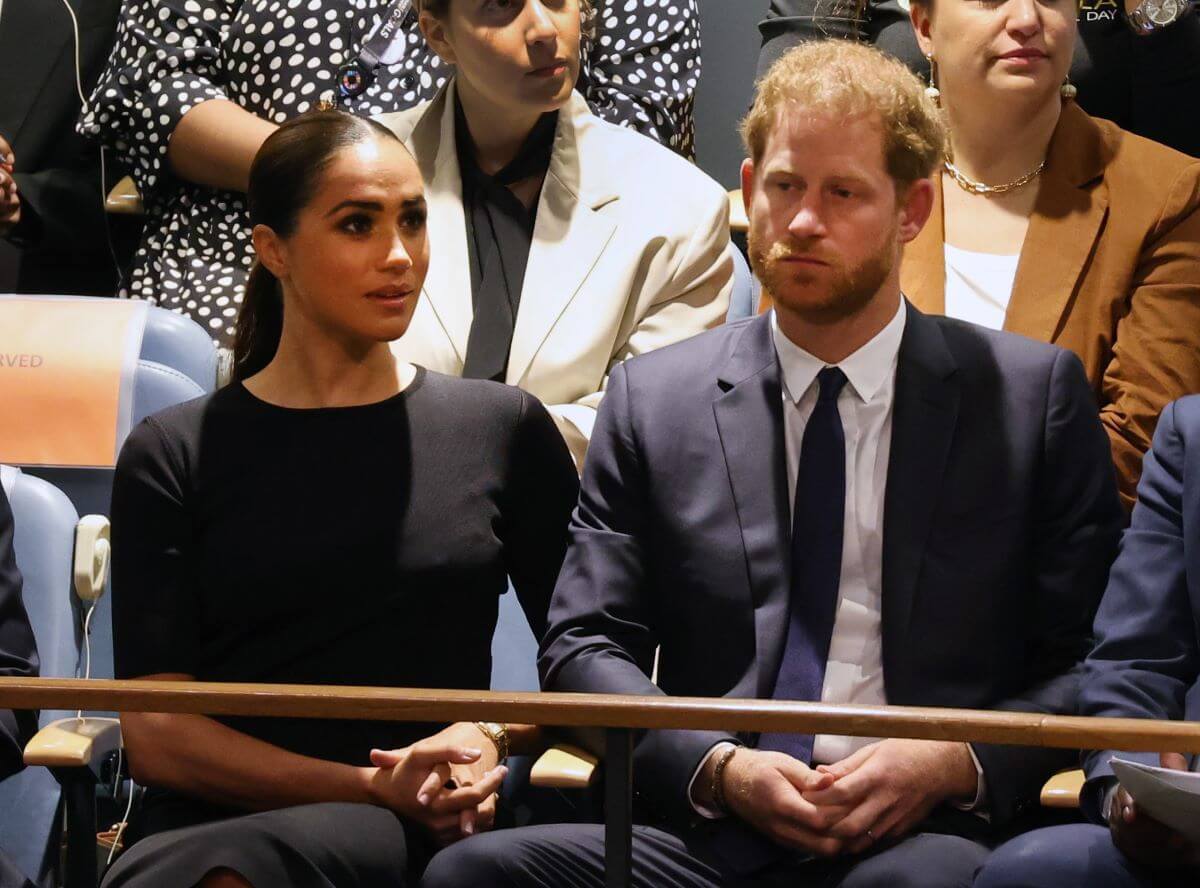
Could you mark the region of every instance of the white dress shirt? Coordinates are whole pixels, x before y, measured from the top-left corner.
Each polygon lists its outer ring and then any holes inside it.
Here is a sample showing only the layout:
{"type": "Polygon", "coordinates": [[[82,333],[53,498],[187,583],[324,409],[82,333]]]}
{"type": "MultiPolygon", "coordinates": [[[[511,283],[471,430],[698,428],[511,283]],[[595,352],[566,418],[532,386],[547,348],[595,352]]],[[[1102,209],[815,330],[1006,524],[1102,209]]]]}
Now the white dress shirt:
{"type": "MultiPolygon", "coordinates": [[[[877,335],[837,365],[849,380],[838,395],[837,405],[844,431],[846,454],[843,547],[837,604],[821,699],[823,703],[887,704],[882,659],[882,562],[885,494],[888,474],[897,363],[906,320],[905,304],[902,299],[894,317],[877,335]]],[[[772,314],[772,332],[781,372],[789,502],[794,504],[796,479],[805,428],[817,403],[819,391],[817,376],[828,364],[787,339],[772,314]]],[[[818,735],[814,739],[813,764],[832,764],[877,740],[873,738],[818,735]]],[[[979,792],[971,808],[983,802],[982,769],[971,751],[980,775],[979,792]]],[[[695,805],[698,812],[709,818],[718,814],[695,805]]],[[[692,786],[707,760],[707,755],[693,777],[692,786]]]]}
{"type": "MultiPolygon", "coordinates": [[[[906,316],[902,300],[894,318],[872,339],[837,365],[848,378],[836,401],[846,443],[844,528],[838,600],[822,693],[821,702],[878,705],[887,704],[883,678],[881,618],[881,573],[884,498],[889,462],[896,369],[906,316]]],[[[796,480],[804,432],[818,399],[817,374],[828,365],[790,341],[781,331],[773,315],[772,331],[781,371],[789,502],[794,504],[796,480]]],[[[834,763],[874,741],[870,738],[817,735],[813,751],[813,763],[834,763]]]]}
{"type": "Polygon", "coordinates": [[[945,264],[945,312],[948,316],[998,330],[1003,328],[1019,261],[1019,254],[1006,255],[985,253],[965,250],[946,244],[944,248],[945,264]]]}

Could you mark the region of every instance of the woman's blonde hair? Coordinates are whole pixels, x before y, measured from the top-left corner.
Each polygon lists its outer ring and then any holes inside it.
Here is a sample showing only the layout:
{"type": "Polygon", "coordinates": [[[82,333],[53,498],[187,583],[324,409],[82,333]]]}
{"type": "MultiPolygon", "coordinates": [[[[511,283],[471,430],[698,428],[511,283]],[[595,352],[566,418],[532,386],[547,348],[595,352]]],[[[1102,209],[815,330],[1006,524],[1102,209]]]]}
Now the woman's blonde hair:
{"type": "Polygon", "coordinates": [[[826,114],[838,118],[873,116],[879,120],[883,135],[886,168],[899,189],[930,175],[945,154],[946,132],[940,110],[925,93],[922,83],[901,62],[869,46],[837,38],[805,43],[784,54],[758,83],[754,104],[740,126],[747,152],[756,164],[761,161],[769,136],[782,114],[792,111],[826,114]]]}

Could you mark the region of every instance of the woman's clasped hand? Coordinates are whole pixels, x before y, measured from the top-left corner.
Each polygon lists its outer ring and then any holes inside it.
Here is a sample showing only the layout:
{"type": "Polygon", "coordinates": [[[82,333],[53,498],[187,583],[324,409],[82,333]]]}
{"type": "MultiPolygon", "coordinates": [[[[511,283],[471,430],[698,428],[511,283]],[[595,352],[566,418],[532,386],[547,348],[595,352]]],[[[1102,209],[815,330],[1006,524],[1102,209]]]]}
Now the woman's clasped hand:
{"type": "Polygon", "coordinates": [[[434,735],[397,750],[371,750],[370,792],[376,804],[390,809],[428,831],[438,845],[446,845],[480,831],[490,830],[495,824],[497,795],[508,772],[506,765],[497,763],[497,749],[479,728],[470,723],[455,723],[434,735]]]}

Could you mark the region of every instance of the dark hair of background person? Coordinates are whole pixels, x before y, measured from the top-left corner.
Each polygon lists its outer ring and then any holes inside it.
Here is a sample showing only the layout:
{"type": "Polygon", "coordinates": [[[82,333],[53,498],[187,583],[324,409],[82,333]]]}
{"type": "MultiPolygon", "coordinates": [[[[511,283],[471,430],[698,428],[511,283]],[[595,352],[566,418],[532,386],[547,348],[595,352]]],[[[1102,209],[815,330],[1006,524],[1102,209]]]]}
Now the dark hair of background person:
{"type": "MultiPolygon", "coordinates": [[[[340,150],[371,138],[385,138],[401,142],[392,131],[373,120],[336,110],[309,112],[284,123],[265,141],[252,162],[247,197],[250,226],[265,225],[285,240],[293,233],[300,213],[313,197],[323,173],[340,150]]],[[[250,272],[238,317],[234,348],[234,381],[241,381],[261,371],[274,357],[281,337],[283,318],[282,288],[274,274],[256,258],[250,272]]]]}
{"type": "MultiPolygon", "coordinates": [[[[416,0],[415,5],[419,11],[427,11],[438,18],[444,17],[449,8],[451,0],[416,0]]],[[[591,14],[594,7],[593,0],[579,0],[579,4],[582,10],[587,14],[591,14]]]]}
{"type": "MultiPolygon", "coordinates": [[[[584,17],[584,24],[582,36],[587,39],[595,39],[598,30],[596,20],[594,0],[577,0],[584,17]]],[[[439,19],[444,19],[449,11],[451,0],[415,0],[415,6],[418,12],[426,11],[439,19]]]]}

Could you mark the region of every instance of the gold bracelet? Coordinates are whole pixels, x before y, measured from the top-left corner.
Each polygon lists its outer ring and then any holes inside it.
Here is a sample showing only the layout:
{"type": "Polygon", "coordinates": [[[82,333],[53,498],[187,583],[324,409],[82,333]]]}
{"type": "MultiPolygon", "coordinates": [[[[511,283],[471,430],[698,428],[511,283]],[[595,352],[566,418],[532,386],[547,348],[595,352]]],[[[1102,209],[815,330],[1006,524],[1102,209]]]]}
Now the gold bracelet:
{"type": "Polygon", "coordinates": [[[719,812],[729,813],[723,782],[723,773],[729,763],[740,747],[731,746],[720,753],[713,770],[711,788],[711,794],[714,806],[719,812]]]}
{"type": "Polygon", "coordinates": [[[476,727],[490,739],[496,748],[499,764],[506,762],[509,755],[509,732],[506,724],[489,722],[475,722],[476,727]]]}

